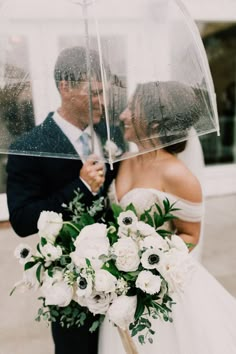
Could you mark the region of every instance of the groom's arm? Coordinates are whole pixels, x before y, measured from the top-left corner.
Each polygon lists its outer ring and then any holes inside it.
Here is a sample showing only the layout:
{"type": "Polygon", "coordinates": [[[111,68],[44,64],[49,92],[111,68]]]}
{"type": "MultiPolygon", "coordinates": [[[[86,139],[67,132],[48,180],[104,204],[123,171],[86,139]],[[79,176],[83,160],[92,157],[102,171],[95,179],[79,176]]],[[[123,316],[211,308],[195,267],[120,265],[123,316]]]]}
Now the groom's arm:
{"type": "MultiPolygon", "coordinates": [[[[9,155],[7,166],[7,194],[8,206],[10,218],[10,222],[14,230],[19,236],[23,237],[37,233],[37,222],[40,214],[43,210],[54,211],[63,214],[63,217],[67,218],[69,217],[68,213],[62,206],[63,203],[68,204],[75,196],[74,191],[79,188],[83,195],[82,201],[87,205],[91,205],[93,201],[97,198],[85,185],[79,177],[79,170],[77,178],[74,178],[62,187],[53,192],[45,194],[45,182],[42,175],[41,166],[38,157],[9,155]]],[[[67,171],[61,171],[61,173],[65,173],[67,171]]],[[[57,177],[55,174],[55,180],[57,177]]]]}

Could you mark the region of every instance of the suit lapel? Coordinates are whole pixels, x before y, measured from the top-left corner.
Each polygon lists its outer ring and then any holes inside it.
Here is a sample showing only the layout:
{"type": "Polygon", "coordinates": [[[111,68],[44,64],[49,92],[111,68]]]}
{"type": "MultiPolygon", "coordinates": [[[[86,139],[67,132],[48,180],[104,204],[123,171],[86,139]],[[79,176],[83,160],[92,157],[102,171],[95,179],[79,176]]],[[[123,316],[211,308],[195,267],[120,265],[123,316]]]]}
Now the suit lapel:
{"type": "Polygon", "coordinates": [[[44,137],[44,141],[46,138],[46,144],[50,147],[50,151],[54,154],[58,154],[62,156],[62,157],[71,156],[79,156],[77,152],[72,144],[65,134],[62,131],[55,122],[52,117],[54,113],[50,113],[41,126],[42,130],[42,134],[44,137]]]}

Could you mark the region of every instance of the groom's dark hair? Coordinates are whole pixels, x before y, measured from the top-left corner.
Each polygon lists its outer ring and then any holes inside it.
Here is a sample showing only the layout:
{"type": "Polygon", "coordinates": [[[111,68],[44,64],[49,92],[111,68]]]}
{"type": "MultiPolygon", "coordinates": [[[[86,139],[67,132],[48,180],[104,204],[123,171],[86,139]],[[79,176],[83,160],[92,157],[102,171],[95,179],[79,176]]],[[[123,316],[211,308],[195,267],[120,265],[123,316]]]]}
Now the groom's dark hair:
{"type": "MultiPolygon", "coordinates": [[[[101,68],[99,55],[97,51],[90,49],[86,53],[86,48],[77,46],[73,47],[67,48],[60,53],[56,61],[54,72],[54,77],[57,88],[59,87],[59,81],[65,81],[69,82],[72,87],[84,81],[88,81],[89,77],[88,68],[88,60],[90,65],[91,73],[90,71],[91,78],[96,79],[96,81],[102,81],[101,74],[101,68]]],[[[104,62],[102,62],[109,80],[110,75],[110,71],[108,65],[104,62]]]]}

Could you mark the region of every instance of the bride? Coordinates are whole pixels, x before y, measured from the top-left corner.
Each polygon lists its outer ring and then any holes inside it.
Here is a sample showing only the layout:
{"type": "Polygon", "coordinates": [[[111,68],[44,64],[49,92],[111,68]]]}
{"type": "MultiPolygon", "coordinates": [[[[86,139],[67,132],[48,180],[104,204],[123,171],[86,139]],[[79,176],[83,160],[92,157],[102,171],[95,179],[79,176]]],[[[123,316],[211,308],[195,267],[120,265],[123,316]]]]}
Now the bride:
{"type": "MultiPolygon", "coordinates": [[[[151,151],[122,161],[116,180],[112,184],[109,196],[111,203],[119,203],[123,208],[132,202],[139,214],[156,202],[159,203],[167,197],[171,203],[176,202],[176,207],[180,209],[174,213],[179,218],[167,226],[186,242],[191,244],[190,253],[198,242],[203,213],[202,192],[199,181],[176,155],[184,149],[186,143],[182,142],[153,151],[154,138],[147,140],[147,132],[158,132],[159,142],[163,144],[170,142],[173,135],[184,134],[199,118],[198,102],[192,89],[182,84],[171,81],[167,82],[140,84],[127,108],[122,113],[120,118],[123,123],[125,139],[130,142],[135,142],[140,150],[148,149],[151,151]],[[178,131],[173,132],[171,136],[163,133],[173,128],[173,119],[178,119],[178,131]]],[[[176,293],[174,299],[176,303],[173,307],[173,323],[156,320],[152,320],[152,327],[156,333],[153,344],[147,343],[142,346],[134,336],[134,340],[139,354],[236,354],[236,301],[194,258],[195,269],[191,279],[187,282],[184,292],[176,293]]],[[[117,329],[106,318],[100,330],[99,337],[99,354],[125,354],[117,329]]]]}

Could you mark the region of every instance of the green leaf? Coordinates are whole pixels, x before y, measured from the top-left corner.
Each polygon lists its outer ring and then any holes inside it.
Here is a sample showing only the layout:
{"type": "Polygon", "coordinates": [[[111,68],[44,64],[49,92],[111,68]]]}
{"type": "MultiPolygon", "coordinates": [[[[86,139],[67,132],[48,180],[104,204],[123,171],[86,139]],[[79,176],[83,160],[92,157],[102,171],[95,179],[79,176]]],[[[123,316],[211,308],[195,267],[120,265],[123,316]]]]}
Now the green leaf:
{"type": "Polygon", "coordinates": [[[143,300],[141,296],[137,296],[137,305],[135,313],[135,318],[136,320],[139,319],[139,318],[143,313],[145,309],[145,306],[143,300]]]}
{"type": "Polygon", "coordinates": [[[106,270],[116,277],[118,278],[120,275],[120,273],[115,264],[113,260],[111,260],[107,261],[107,262],[103,264],[102,269],[106,270]]]}
{"type": "Polygon", "coordinates": [[[25,262],[24,269],[25,270],[27,270],[31,268],[37,264],[37,262],[27,262],[26,264],[25,262]]]}
{"type": "Polygon", "coordinates": [[[185,242],[186,246],[189,248],[195,247],[196,245],[196,244],[185,242]]]}
{"type": "Polygon", "coordinates": [[[16,287],[14,287],[11,291],[9,295],[9,296],[13,296],[12,295],[16,289],[16,287]]]}
{"type": "Polygon", "coordinates": [[[41,263],[37,268],[36,273],[36,277],[39,283],[41,282],[41,278],[40,280],[41,276],[41,270],[43,265],[41,263]]]}
{"type": "Polygon", "coordinates": [[[153,227],[154,225],[153,219],[152,218],[150,214],[146,211],[145,212],[145,216],[148,224],[153,227]]]}
{"type": "Polygon", "coordinates": [[[130,211],[134,212],[134,213],[137,217],[137,212],[133,204],[131,202],[125,209],[125,211],[131,210],[130,211]]]}
{"type": "Polygon", "coordinates": [[[138,338],[140,344],[144,344],[145,343],[144,336],[145,335],[139,335],[138,338]]]}
{"type": "Polygon", "coordinates": [[[91,267],[91,263],[89,259],[88,258],[84,259],[86,260],[86,263],[87,267],[91,267]]]}
{"type": "Polygon", "coordinates": [[[160,216],[162,217],[163,215],[162,209],[160,207],[156,202],[155,205],[157,209],[160,216]]]}
{"type": "Polygon", "coordinates": [[[160,229],[156,230],[158,234],[164,238],[168,236],[172,235],[172,232],[164,229],[160,229]]]}
{"type": "Polygon", "coordinates": [[[123,274],[123,278],[124,278],[128,281],[135,281],[138,276],[140,272],[139,271],[136,271],[132,272],[128,272],[123,274]]]}
{"type": "Polygon", "coordinates": [[[116,204],[112,204],[111,209],[112,207],[113,214],[115,218],[118,218],[120,213],[123,212],[123,208],[119,205],[116,204]]]}
{"type": "Polygon", "coordinates": [[[99,328],[100,324],[100,322],[99,321],[95,321],[91,324],[93,325],[89,328],[89,332],[93,333],[94,332],[99,328]]]}
{"type": "Polygon", "coordinates": [[[162,216],[161,216],[156,212],[154,212],[153,216],[154,220],[155,228],[160,227],[162,224],[163,226],[164,221],[162,216]]]}
{"type": "Polygon", "coordinates": [[[71,241],[71,237],[73,240],[78,235],[78,231],[74,228],[72,223],[66,223],[68,224],[64,224],[63,227],[60,232],[60,237],[63,239],[61,240],[66,239],[68,239],[68,237],[71,241]]]}
{"type": "Polygon", "coordinates": [[[81,215],[80,221],[80,225],[82,225],[84,227],[88,225],[90,225],[94,223],[94,221],[93,217],[91,217],[88,213],[84,213],[86,214],[81,215]]]}
{"type": "Polygon", "coordinates": [[[47,243],[47,242],[46,238],[42,237],[41,236],[40,242],[42,246],[46,245],[47,243]]]}
{"type": "Polygon", "coordinates": [[[163,202],[165,213],[166,214],[169,212],[170,208],[170,203],[168,199],[169,198],[167,198],[163,200],[163,202]]]}
{"type": "Polygon", "coordinates": [[[39,242],[36,247],[37,251],[41,254],[40,246],[39,242]]]}
{"type": "Polygon", "coordinates": [[[97,330],[100,326],[104,320],[105,316],[104,315],[100,315],[98,320],[94,321],[92,325],[89,329],[89,330],[91,333],[97,330]]]}

